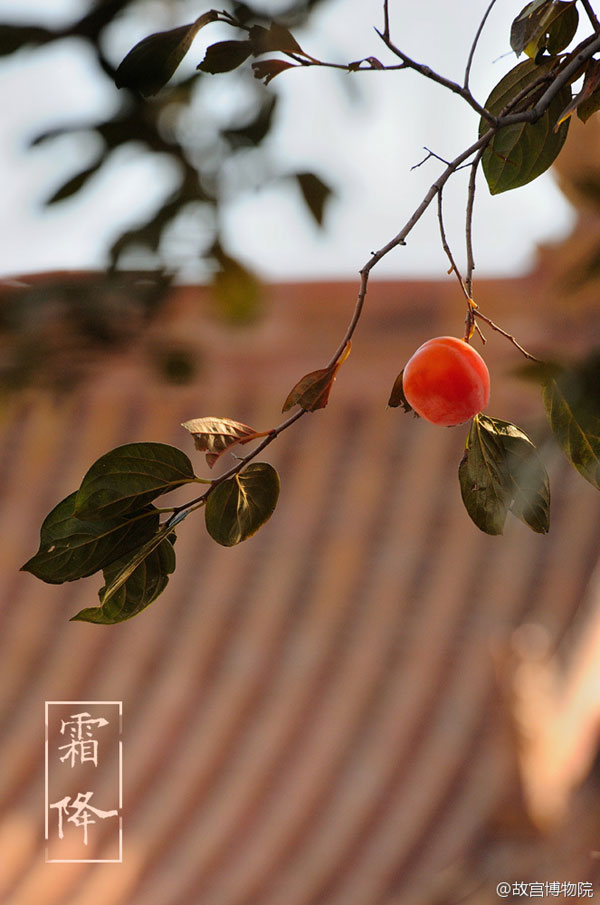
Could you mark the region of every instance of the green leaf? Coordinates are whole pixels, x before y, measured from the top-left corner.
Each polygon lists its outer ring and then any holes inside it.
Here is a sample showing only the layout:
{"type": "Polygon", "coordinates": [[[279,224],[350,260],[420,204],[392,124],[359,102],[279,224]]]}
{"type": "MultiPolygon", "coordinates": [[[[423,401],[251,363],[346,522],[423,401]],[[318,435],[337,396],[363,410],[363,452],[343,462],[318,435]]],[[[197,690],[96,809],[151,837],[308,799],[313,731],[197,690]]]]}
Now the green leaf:
{"type": "MultiPolygon", "coordinates": [[[[536,123],[523,123],[506,126],[498,130],[484,151],[482,162],[484,172],[491,194],[497,194],[529,183],[548,169],[559,153],[565,141],[569,125],[568,120],[555,129],[561,114],[571,99],[571,89],[566,85],[553,99],[547,110],[536,123]]],[[[519,64],[504,77],[492,91],[485,106],[493,115],[499,115],[508,103],[542,75],[551,73],[552,63],[548,62],[537,65],[530,59],[519,64]]],[[[539,90],[533,90],[516,108],[520,111],[532,108],[541,95],[539,90]]],[[[482,136],[489,128],[488,123],[482,118],[479,131],[482,136]]]]}
{"type": "Polygon", "coordinates": [[[584,478],[596,488],[600,488],[600,356],[596,354],[576,368],[567,370],[547,380],[543,388],[543,401],[551,428],[569,462],[577,469],[584,478]]]}
{"type": "Polygon", "coordinates": [[[217,19],[219,14],[214,11],[209,11],[190,24],[150,35],[135,45],[123,60],[116,71],[115,82],[117,88],[126,87],[146,97],[157,93],[170,79],[183,59],[198,31],[205,25],[217,19]]]}
{"type": "Polygon", "coordinates": [[[280,488],[279,476],[274,468],[266,463],[254,463],[235,476],[220,483],[208,497],[205,509],[205,517],[207,530],[213,539],[224,546],[233,546],[250,537],[270,518],[277,504],[280,488]]]}
{"type": "Polygon", "coordinates": [[[322,226],[326,204],[333,194],[332,189],[313,173],[309,172],[303,172],[294,174],[303,196],[305,202],[309,210],[318,226],[322,226]]]}
{"type": "Polygon", "coordinates": [[[187,456],[181,450],[166,444],[150,442],[125,444],[112,450],[101,457],[93,464],[84,477],[76,498],[75,511],[80,518],[97,519],[127,514],[142,508],[159,496],[195,480],[192,464],[187,456]]]}
{"type": "Polygon", "coordinates": [[[510,41],[512,48],[518,56],[524,50],[533,60],[541,52],[545,50],[554,56],[568,45],[575,35],[578,24],[578,13],[574,0],[570,2],[547,0],[536,0],[525,6],[512,23],[510,41]]]}
{"type": "Polygon", "coordinates": [[[516,425],[486,416],[480,415],[474,418],[467,439],[465,453],[459,467],[459,479],[463,501],[469,515],[476,525],[484,532],[493,535],[502,535],[508,511],[519,518],[537,533],[547,533],[549,526],[549,512],[550,494],[548,476],[529,437],[516,425]]]}
{"type": "Polygon", "coordinates": [[[85,621],[100,624],[115,624],[131,618],[139,613],[151,603],[163,592],[176,565],[176,560],[172,541],[168,538],[164,538],[141,560],[122,583],[111,594],[107,593],[126,567],[130,565],[130,558],[123,557],[104,569],[105,586],[99,591],[100,606],[85,608],[74,616],[71,621],[85,621]]]}
{"type": "MultiPolygon", "coordinates": [[[[397,377],[392,388],[387,405],[392,408],[402,406],[406,414],[413,411],[412,407],[404,395],[403,384],[403,378],[404,368],[397,377]]],[[[418,416],[416,412],[414,414],[417,418],[418,416]]]]}
{"type": "Polygon", "coordinates": [[[156,509],[150,508],[126,518],[120,517],[110,517],[93,521],[80,518],[75,513],[76,491],[62,501],[51,511],[42,524],[40,534],[40,545],[37,553],[23,565],[22,570],[29,572],[47,583],[61,583],[78,579],[92,574],[145,543],[158,530],[159,514],[156,509]]]}
{"type": "Polygon", "coordinates": [[[206,51],[204,59],[196,68],[201,71],[213,74],[226,72],[234,70],[243,63],[252,54],[252,46],[249,41],[229,40],[225,40],[209,46],[206,51]]]}

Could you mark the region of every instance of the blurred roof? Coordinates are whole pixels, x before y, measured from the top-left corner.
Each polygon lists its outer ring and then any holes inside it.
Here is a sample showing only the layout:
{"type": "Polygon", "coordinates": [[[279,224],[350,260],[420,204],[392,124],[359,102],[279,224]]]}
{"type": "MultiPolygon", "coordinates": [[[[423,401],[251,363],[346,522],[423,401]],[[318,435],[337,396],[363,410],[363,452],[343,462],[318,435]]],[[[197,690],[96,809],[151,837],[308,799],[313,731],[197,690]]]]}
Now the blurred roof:
{"type": "MultiPolygon", "coordinates": [[[[593,769],[597,735],[600,624],[597,569],[600,511],[595,491],[568,466],[547,434],[536,389],[512,374],[523,361],[515,347],[487,327],[485,353],[493,378],[489,414],[521,424],[539,444],[553,484],[551,531],[540,537],[513,519],[502,538],[478,533],[462,507],[457,476],[466,430],[436,428],[385,406],[394,380],[410,353],[431,335],[461,332],[464,309],[453,280],[442,283],[372,283],[351,355],[338,376],[327,410],[306,416],[268,448],[263,457],[277,467],[283,484],[278,509],[257,535],[234,549],[222,549],[207,536],[201,514],[182,525],[176,547],[178,566],[162,596],[140,616],[114,628],[67,621],[97,599],[98,577],[60,586],[45,585],[17,569],[36,549],[40,522],[52,506],[75,487],[95,457],[123,442],[154,439],[182,447],[205,472],[181,421],[207,415],[227,416],[262,430],[277,425],[286,393],[301,375],[327,363],[352,312],[357,284],[307,284],[269,286],[265,315],[254,326],[232,329],[215,318],[206,295],[196,287],[180,287],[139,344],[99,357],[81,388],[56,398],[39,390],[16,394],[4,405],[0,442],[2,500],[0,679],[1,809],[0,901],[18,905],[430,905],[497,902],[497,882],[599,882],[600,800],[593,769]],[[124,717],[124,863],[44,864],[44,704],[45,700],[123,700],[124,717]],[[167,384],[153,367],[153,352],[169,345],[186,351],[197,367],[186,385],[167,384]]],[[[600,339],[582,312],[556,313],[536,279],[479,283],[479,307],[535,354],[582,352],[600,339]]]]}

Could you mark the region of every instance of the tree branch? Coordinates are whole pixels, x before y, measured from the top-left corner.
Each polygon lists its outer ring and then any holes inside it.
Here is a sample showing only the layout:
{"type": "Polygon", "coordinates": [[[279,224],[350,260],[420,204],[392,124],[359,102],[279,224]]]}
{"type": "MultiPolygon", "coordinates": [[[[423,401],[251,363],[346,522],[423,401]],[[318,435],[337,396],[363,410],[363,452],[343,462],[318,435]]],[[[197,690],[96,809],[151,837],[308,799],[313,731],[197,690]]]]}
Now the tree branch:
{"type": "Polygon", "coordinates": [[[545,113],[552,101],[561,90],[566,85],[575,77],[585,62],[591,58],[596,52],[600,51],[600,33],[570,61],[553,80],[542,96],[530,110],[509,114],[496,118],[494,125],[498,128],[522,122],[534,123],[545,113]]]}
{"type": "Polygon", "coordinates": [[[596,34],[600,34],[600,23],[593,9],[589,0],[580,0],[587,14],[591,24],[596,34]]]}
{"type": "Polygon", "coordinates": [[[491,123],[495,123],[495,117],[476,101],[469,89],[439,74],[426,65],[419,63],[411,58],[402,51],[383,33],[375,29],[377,33],[389,50],[402,60],[404,67],[412,69],[426,78],[439,84],[462,97],[477,113],[491,123]]]}
{"type": "Polygon", "coordinates": [[[469,82],[470,72],[476,48],[480,37],[488,17],[492,9],[496,2],[496,0],[491,0],[481,20],[470,49],[465,71],[463,86],[465,90],[469,90],[469,82]]]}

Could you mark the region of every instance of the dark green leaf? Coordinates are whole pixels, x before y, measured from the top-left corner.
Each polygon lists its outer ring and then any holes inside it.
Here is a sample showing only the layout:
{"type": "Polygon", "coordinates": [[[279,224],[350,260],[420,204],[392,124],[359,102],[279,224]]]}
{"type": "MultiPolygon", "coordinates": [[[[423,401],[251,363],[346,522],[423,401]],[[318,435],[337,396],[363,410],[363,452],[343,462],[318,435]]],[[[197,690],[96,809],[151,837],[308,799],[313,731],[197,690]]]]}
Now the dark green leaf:
{"type": "MultiPolygon", "coordinates": [[[[547,110],[536,123],[521,123],[503,127],[494,135],[484,152],[482,160],[483,169],[491,194],[497,194],[527,184],[543,173],[555,160],[565,141],[569,123],[565,121],[555,130],[559,117],[571,99],[571,89],[566,85],[553,99],[547,110]]],[[[533,84],[540,76],[550,72],[551,66],[549,62],[537,65],[530,59],[519,64],[504,77],[493,90],[486,103],[487,108],[493,115],[499,115],[510,101],[516,98],[529,84],[533,84]]],[[[531,109],[539,97],[539,92],[533,90],[526,100],[518,104],[518,110],[531,109]]],[[[480,136],[488,130],[488,123],[482,118],[480,126],[480,136]]]]}
{"type": "Polygon", "coordinates": [[[548,16],[548,22],[544,23],[546,31],[546,38],[538,41],[538,51],[543,47],[550,55],[556,55],[569,45],[576,33],[579,20],[578,10],[573,0],[570,2],[559,2],[555,4],[552,14],[548,16]]]}
{"type": "Polygon", "coordinates": [[[250,465],[237,475],[219,484],[206,500],[205,517],[207,530],[213,539],[224,546],[233,546],[250,537],[270,518],[277,504],[280,488],[279,476],[274,468],[266,463],[255,463],[250,465]]]}
{"type": "Polygon", "coordinates": [[[229,40],[225,40],[209,46],[206,51],[204,59],[196,68],[202,71],[213,74],[226,72],[234,70],[244,62],[249,57],[252,52],[252,46],[249,41],[229,40]]]}
{"type": "MultiPolygon", "coordinates": [[[[403,386],[403,369],[394,382],[387,405],[393,408],[401,406],[407,414],[408,412],[414,411],[404,395],[403,386]]],[[[417,416],[417,413],[413,413],[417,416]]]]}
{"type": "Polygon", "coordinates": [[[175,554],[171,540],[165,537],[136,566],[112,594],[106,593],[129,564],[131,558],[123,557],[104,570],[105,585],[99,592],[100,606],[85,608],[75,615],[71,621],[85,621],[100,624],[115,624],[131,618],[139,613],[151,603],[163,592],[176,565],[175,554]]]}
{"type": "Polygon", "coordinates": [[[512,48],[518,56],[524,50],[533,60],[544,49],[554,56],[569,44],[576,32],[578,23],[578,14],[574,1],[568,2],[548,0],[535,0],[535,2],[529,3],[513,21],[510,40],[512,48]]]}
{"type": "Polygon", "coordinates": [[[183,59],[198,31],[205,25],[217,19],[219,15],[213,10],[199,17],[194,23],[150,35],[134,46],[121,63],[116,72],[115,83],[118,88],[125,87],[137,92],[145,97],[156,94],[169,80],[183,59]]]}
{"type": "Polygon", "coordinates": [[[66,199],[77,193],[100,168],[105,160],[105,156],[103,154],[95,163],[81,171],[66,182],[47,199],[45,203],[49,206],[53,204],[66,199]]]}
{"type": "Polygon", "coordinates": [[[543,389],[543,401],[552,430],[568,460],[595,488],[600,489],[600,356],[595,355],[578,367],[564,371],[548,380],[543,389]]]}
{"type": "Polygon", "coordinates": [[[195,480],[193,468],[188,457],[180,449],[161,443],[130,443],[116,448],[105,454],[93,464],[84,477],[76,499],[76,514],[82,518],[94,519],[123,515],[142,508],[157,497],[195,480]]]}
{"type": "Polygon", "coordinates": [[[314,219],[319,226],[323,226],[323,218],[326,204],[332,195],[332,189],[313,173],[309,172],[302,172],[295,175],[305,201],[314,219]]]}
{"type": "Polygon", "coordinates": [[[513,21],[511,26],[510,39],[510,45],[513,51],[519,56],[531,41],[548,11],[552,6],[554,0],[534,0],[525,6],[513,21]]]}
{"type": "Polygon", "coordinates": [[[549,507],[550,495],[548,477],[533,445],[525,433],[515,425],[486,416],[480,415],[474,418],[467,440],[465,453],[459,467],[459,479],[463,501],[470,517],[481,530],[492,535],[503,534],[506,517],[509,511],[522,520],[533,530],[539,533],[546,533],[549,526],[549,507]]]}
{"type": "Polygon", "coordinates": [[[145,543],[158,529],[159,513],[153,507],[128,517],[110,517],[92,521],[78,517],[75,512],[76,491],[62,501],[48,514],[41,527],[39,551],[22,568],[44,581],[50,583],[61,583],[78,579],[92,574],[145,543]]]}

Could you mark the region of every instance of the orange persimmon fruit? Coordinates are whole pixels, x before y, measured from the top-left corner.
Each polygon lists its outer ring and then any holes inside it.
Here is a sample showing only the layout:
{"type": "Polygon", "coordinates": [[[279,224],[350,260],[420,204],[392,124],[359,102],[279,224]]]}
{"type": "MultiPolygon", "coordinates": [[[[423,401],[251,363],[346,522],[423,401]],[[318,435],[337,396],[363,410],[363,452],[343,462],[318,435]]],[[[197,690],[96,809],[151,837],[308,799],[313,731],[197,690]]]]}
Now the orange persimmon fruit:
{"type": "Polygon", "coordinates": [[[406,364],[402,379],[404,396],[416,413],[432,423],[444,426],[454,426],[467,421],[484,409],[489,400],[490,384],[489,371],[482,357],[465,340],[450,336],[441,336],[429,340],[419,347],[406,364]]]}

